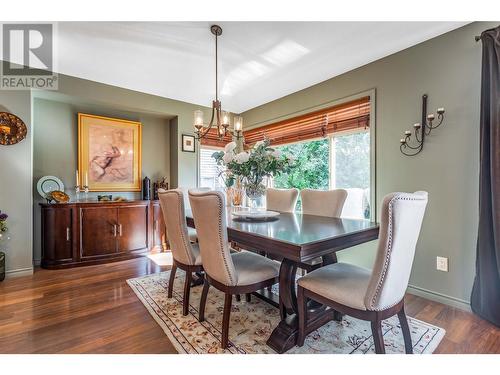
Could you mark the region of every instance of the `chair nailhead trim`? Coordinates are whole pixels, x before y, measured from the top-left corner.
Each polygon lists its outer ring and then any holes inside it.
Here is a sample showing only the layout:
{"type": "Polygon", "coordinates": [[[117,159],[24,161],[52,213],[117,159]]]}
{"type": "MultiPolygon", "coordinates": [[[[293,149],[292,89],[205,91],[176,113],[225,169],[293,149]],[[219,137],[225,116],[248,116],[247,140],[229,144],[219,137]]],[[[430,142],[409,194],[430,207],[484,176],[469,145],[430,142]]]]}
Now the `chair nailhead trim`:
{"type": "Polygon", "coordinates": [[[388,210],[388,229],[387,252],[383,268],[382,273],[380,278],[375,292],[370,305],[370,309],[376,311],[381,311],[389,308],[396,305],[399,301],[389,306],[383,308],[375,309],[373,308],[375,304],[384,283],[392,251],[393,239],[393,206],[395,201],[399,200],[414,201],[418,201],[423,199],[417,198],[413,195],[411,197],[405,194],[397,194],[390,200],[388,210]]]}

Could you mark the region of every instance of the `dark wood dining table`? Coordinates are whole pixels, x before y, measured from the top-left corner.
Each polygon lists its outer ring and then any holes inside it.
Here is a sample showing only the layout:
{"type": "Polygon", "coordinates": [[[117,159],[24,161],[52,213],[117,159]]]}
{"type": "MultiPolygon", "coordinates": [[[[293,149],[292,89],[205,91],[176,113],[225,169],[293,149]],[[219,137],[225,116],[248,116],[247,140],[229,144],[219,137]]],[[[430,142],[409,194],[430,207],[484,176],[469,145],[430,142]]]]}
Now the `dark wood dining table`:
{"type": "MultiPolygon", "coordinates": [[[[277,218],[267,221],[250,221],[238,219],[230,213],[234,210],[242,209],[232,207],[227,210],[227,221],[228,239],[244,249],[267,254],[275,259],[281,260],[279,283],[279,300],[270,292],[266,290],[259,291],[257,295],[275,306],[279,302],[281,321],[274,329],[266,344],[278,353],[283,353],[295,346],[298,332],[298,325],[296,289],[296,273],[299,264],[309,262],[319,257],[323,257],[323,265],[334,262],[334,252],[377,239],[379,231],[379,224],[368,220],[324,217],[297,213],[281,213],[277,218]]],[[[335,311],[326,307],[310,302],[307,327],[310,332],[318,328],[336,317],[335,311]]],[[[186,216],[188,226],[195,227],[191,211],[187,209],[186,216]]]]}

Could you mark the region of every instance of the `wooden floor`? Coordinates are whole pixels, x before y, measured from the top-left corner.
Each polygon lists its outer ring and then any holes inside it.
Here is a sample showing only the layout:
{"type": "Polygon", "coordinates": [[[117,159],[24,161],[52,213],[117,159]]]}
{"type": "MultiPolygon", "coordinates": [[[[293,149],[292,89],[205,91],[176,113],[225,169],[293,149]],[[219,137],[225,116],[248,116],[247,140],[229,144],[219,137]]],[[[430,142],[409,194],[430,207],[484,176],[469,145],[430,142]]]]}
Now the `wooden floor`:
{"type": "MultiPolygon", "coordinates": [[[[49,270],[37,269],[32,276],[7,279],[0,284],[0,353],[176,353],[174,347],[126,283],[126,279],[157,272],[168,269],[156,265],[146,257],[127,261],[65,270],[49,270]]],[[[409,315],[444,328],[447,332],[436,353],[500,353],[500,329],[470,313],[408,294],[406,311],[409,315]]]]}

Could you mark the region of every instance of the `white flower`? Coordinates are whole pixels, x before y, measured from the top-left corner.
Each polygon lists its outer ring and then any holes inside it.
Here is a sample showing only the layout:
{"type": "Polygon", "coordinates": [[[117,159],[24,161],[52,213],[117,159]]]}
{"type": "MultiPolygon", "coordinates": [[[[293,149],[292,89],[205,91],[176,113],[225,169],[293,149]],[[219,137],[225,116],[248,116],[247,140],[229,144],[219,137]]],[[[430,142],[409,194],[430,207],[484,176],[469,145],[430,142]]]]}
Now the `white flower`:
{"type": "Polygon", "coordinates": [[[230,152],[234,151],[234,150],[237,146],[236,142],[233,141],[233,142],[228,143],[225,147],[225,149],[224,149],[226,153],[230,153],[230,152]]]}
{"type": "Polygon", "coordinates": [[[291,163],[293,163],[295,160],[295,158],[291,155],[287,155],[287,160],[291,163]]]}
{"type": "Polygon", "coordinates": [[[236,163],[241,164],[242,164],[248,161],[250,155],[246,152],[241,152],[237,154],[234,159],[235,159],[236,163]]]}
{"type": "Polygon", "coordinates": [[[264,141],[259,141],[255,143],[254,148],[257,148],[265,143],[264,141]]]}
{"type": "Polygon", "coordinates": [[[280,158],[282,154],[283,153],[279,150],[275,150],[272,152],[272,156],[275,158],[280,158]]]}
{"type": "Polygon", "coordinates": [[[234,153],[232,152],[226,152],[222,158],[222,159],[225,164],[229,164],[230,162],[234,160],[234,153]]]}

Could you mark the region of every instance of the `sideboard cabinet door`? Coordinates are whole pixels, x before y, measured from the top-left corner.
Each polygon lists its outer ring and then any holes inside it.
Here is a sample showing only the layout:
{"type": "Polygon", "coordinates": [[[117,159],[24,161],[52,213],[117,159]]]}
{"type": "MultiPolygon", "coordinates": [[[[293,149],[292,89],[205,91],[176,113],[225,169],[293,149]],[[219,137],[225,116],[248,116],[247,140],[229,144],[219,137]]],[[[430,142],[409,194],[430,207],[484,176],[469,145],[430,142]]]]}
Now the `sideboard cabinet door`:
{"type": "Polygon", "coordinates": [[[118,209],[114,207],[81,207],[80,212],[81,259],[104,257],[115,254],[117,250],[118,222],[118,209]]]}
{"type": "Polygon", "coordinates": [[[138,205],[136,206],[122,207],[118,208],[118,252],[124,252],[141,251],[148,248],[148,225],[149,205],[138,205]]]}
{"type": "Polygon", "coordinates": [[[73,248],[72,244],[73,238],[73,208],[70,207],[57,209],[47,208],[42,209],[42,266],[70,262],[73,260],[73,248]]]}

